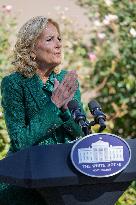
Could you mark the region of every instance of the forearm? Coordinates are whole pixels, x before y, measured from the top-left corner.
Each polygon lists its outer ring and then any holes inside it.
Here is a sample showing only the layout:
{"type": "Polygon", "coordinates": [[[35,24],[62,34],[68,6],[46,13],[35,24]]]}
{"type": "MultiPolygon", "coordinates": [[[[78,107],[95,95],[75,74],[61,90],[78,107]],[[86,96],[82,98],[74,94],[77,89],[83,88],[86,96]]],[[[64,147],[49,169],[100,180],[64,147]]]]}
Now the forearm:
{"type": "Polygon", "coordinates": [[[41,141],[45,139],[48,139],[54,131],[56,129],[63,124],[63,122],[59,116],[57,112],[58,112],[57,108],[53,103],[49,102],[43,110],[41,110],[32,118],[27,126],[24,124],[15,123],[15,120],[14,123],[10,124],[10,121],[14,121],[5,114],[5,118],[8,130],[9,135],[11,140],[11,149],[13,148],[14,151],[17,151],[28,147],[39,143],[41,141]],[[48,113],[47,111],[48,109],[48,113]]]}
{"type": "Polygon", "coordinates": [[[65,131],[69,134],[72,140],[78,137],[83,136],[84,136],[84,132],[83,134],[81,127],[76,123],[72,117],[70,112],[68,108],[67,110],[66,110],[60,114],[61,118],[63,121],[64,122],[62,126],[65,131]]]}

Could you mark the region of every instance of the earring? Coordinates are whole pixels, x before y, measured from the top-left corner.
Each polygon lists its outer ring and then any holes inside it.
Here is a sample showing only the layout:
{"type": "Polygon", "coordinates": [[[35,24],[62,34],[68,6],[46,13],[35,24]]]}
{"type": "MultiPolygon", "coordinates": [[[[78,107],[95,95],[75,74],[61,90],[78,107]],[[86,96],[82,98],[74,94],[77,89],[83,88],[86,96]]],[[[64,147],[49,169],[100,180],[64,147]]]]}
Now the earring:
{"type": "Polygon", "coordinates": [[[30,56],[33,61],[37,60],[36,59],[36,57],[34,53],[32,53],[31,56],[30,56]]]}

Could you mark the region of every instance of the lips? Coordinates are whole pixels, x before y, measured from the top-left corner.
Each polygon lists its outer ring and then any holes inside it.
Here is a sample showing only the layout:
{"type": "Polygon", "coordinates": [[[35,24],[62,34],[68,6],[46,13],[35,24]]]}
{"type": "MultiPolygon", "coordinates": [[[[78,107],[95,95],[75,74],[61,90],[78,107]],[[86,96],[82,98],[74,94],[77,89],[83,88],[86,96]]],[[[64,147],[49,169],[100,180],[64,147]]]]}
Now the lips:
{"type": "Polygon", "coordinates": [[[60,52],[56,53],[54,54],[56,55],[60,55],[62,53],[60,52]]]}

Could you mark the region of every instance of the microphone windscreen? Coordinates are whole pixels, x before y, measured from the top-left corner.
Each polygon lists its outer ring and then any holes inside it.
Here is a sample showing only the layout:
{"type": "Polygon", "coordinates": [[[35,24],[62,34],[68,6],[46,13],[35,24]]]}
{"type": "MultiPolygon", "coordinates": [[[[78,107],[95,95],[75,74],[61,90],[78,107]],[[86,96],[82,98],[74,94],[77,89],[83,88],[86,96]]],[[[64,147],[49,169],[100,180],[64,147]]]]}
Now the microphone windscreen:
{"type": "Polygon", "coordinates": [[[89,110],[91,111],[96,109],[97,108],[101,109],[101,107],[97,101],[95,100],[91,100],[88,104],[89,110]]]}
{"type": "Polygon", "coordinates": [[[78,102],[76,100],[72,100],[68,103],[68,107],[70,111],[70,112],[74,110],[78,109],[79,105],[78,107],[78,102]]]}

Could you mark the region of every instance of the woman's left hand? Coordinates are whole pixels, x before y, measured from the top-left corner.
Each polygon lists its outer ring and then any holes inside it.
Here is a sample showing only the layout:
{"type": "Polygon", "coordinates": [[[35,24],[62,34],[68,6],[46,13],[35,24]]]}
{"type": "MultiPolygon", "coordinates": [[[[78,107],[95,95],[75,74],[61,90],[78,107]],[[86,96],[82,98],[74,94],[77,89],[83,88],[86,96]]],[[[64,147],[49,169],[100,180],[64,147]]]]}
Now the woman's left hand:
{"type": "MultiPolygon", "coordinates": [[[[68,106],[67,106],[69,102],[73,99],[75,93],[74,93],[70,95],[68,99],[67,97],[67,101],[66,99],[65,103],[61,108],[61,109],[64,113],[68,108],[68,106]]],[[[60,83],[59,82],[56,78],[54,81],[54,90],[58,87],[60,83]]]]}

